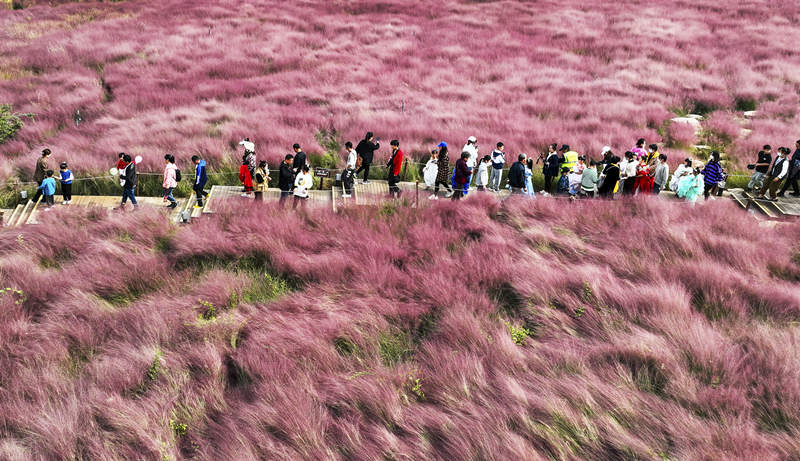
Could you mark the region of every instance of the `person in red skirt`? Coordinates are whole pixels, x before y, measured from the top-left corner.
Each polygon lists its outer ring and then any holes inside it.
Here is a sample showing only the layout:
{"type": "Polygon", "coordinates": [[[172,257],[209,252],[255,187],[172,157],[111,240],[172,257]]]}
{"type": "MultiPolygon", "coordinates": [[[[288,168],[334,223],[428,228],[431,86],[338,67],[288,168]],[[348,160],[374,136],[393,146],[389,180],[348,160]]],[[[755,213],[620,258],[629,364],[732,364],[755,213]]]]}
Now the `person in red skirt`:
{"type": "Polygon", "coordinates": [[[249,197],[253,191],[253,186],[252,175],[250,169],[250,160],[248,157],[249,151],[243,157],[242,164],[240,168],[239,175],[240,181],[244,187],[244,192],[241,196],[249,197]]]}
{"type": "Polygon", "coordinates": [[[642,157],[637,167],[637,171],[635,180],[634,189],[639,194],[652,194],[653,179],[650,175],[650,167],[646,157],[642,157]]]}

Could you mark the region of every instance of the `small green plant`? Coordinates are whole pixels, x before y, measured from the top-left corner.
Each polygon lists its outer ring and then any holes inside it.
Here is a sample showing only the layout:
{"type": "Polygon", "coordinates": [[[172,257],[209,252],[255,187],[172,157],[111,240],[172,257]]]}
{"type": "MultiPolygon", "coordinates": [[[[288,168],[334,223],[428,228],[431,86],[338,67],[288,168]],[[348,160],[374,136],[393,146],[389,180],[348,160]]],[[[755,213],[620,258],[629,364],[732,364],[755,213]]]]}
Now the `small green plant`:
{"type": "Polygon", "coordinates": [[[176,437],[180,437],[184,436],[187,432],[188,428],[187,424],[177,421],[173,419],[170,419],[169,424],[170,427],[173,431],[176,437]]]}
{"type": "Polygon", "coordinates": [[[217,313],[213,303],[203,300],[199,300],[200,305],[205,309],[201,315],[204,320],[212,320],[216,318],[217,313]]]}
{"type": "Polygon", "coordinates": [[[586,307],[584,306],[582,306],[574,310],[575,316],[576,318],[580,318],[585,312],[586,311],[586,307]]]}
{"type": "Polygon", "coordinates": [[[22,304],[27,299],[23,291],[15,288],[8,287],[0,289],[0,296],[7,294],[15,298],[15,304],[18,305],[22,304]]]}
{"type": "Polygon", "coordinates": [[[418,377],[413,373],[408,376],[408,386],[410,391],[415,395],[416,395],[417,399],[421,401],[425,399],[425,395],[422,389],[422,379],[418,377]]]}
{"type": "Polygon", "coordinates": [[[594,302],[595,298],[593,291],[589,283],[590,282],[584,281],[583,284],[583,296],[584,300],[588,303],[590,303],[594,302]]]}
{"type": "Polygon", "coordinates": [[[517,327],[507,321],[503,322],[508,326],[512,339],[516,344],[521,346],[525,344],[528,337],[532,336],[532,332],[528,329],[523,326],[517,327]]]}
{"type": "Polygon", "coordinates": [[[162,352],[158,347],[156,350],[154,359],[147,371],[147,378],[151,381],[155,381],[161,373],[161,364],[162,352]]]}
{"type": "Polygon", "coordinates": [[[388,367],[405,360],[413,354],[413,348],[411,339],[407,333],[401,330],[397,330],[389,332],[382,332],[379,336],[378,340],[379,352],[382,362],[388,367]]]}

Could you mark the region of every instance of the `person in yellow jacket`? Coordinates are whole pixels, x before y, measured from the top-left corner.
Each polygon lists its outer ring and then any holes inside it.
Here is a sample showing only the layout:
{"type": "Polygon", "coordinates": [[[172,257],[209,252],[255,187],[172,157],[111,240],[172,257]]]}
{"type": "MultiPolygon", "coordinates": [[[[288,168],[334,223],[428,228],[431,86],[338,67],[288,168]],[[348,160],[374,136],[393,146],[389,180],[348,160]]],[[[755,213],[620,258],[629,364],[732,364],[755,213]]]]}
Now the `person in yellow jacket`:
{"type": "Polygon", "coordinates": [[[255,197],[256,201],[263,200],[264,191],[265,193],[268,189],[270,179],[268,165],[266,161],[262,160],[259,164],[255,171],[254,185],[255,197]]]}
{"type": "Polygon", "coordinates": [[[575,151],[571,150],[569,145],[564,144],[559,151],[562,155],[563,161],[561,165],[562,168],[566,168],[571,171],[578,161],[579,154],[575,151]]]}

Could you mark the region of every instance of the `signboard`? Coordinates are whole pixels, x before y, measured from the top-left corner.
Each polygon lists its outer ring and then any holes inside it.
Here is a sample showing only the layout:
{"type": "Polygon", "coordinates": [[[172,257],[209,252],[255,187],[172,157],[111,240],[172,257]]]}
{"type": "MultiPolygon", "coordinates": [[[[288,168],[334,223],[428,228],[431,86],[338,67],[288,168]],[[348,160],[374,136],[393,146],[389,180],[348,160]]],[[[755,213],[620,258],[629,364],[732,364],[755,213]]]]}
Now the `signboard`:
{"type": "Polygon", "coordinates": [[[330,177],[330,171],[329,169],[316,167],[314,170],[314,176],[321,178],[326,178],[330,177]]]}

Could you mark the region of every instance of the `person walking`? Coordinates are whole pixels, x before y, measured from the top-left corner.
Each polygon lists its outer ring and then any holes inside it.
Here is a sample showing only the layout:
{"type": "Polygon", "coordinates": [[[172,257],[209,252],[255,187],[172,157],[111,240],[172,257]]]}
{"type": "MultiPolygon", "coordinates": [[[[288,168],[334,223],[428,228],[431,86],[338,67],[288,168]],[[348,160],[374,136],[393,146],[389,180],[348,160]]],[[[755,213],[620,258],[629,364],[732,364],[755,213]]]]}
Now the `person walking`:
{"type": "Polygon", "coordinates": [[[508,182],[512,195],[520,195],[524,194],[526,186],[525,173],[525,165],[527,158],[526,154],[519,154],[518,159],[511,167],[508,174],[508,182]]]}
{"type": "Polygon", "coordinates": [[[653,186],[652,193],[656,195],[660,194],[661,191],[665,189],[669,175],[669,166],[667,162],[667,156],[664,154],[659,154],[658,159],[658,165],[656,166],[653,178],[653,186]]]}
{"type": "Polygon", "coordinates": [[[399,147],[399,141],[395,139],[390,142],[391,150],[391,157],[387,164],[388,175],[389,193],[390,197],[395,198],[400,198],[401,192],[399,186],[401,169],[402,167],[404,153],[399,147]]]}
{"type": "Polygon", "coordinates": [[[279,168],[278,186],[280,190],[279,204],[283,206],[286,199],[291,194],[295,178],[292,166],[294,157],[292,154],[287,154],[284,159],[279,168]]]}
{"type": "Polygon", "coordinates": [[[196,203],[193,208],[203,208],[203,201],[208,195],[204,188],[207,182],[206,162],[197,155],[193,155],[191,159],[195,166],[195,179],[193,187],[196,197],[196,203]]]}
{"type": "Polygon", "coordinates": [[[124,165],[123,169],[119,172],[122,183],[123,190],[122,199],[119,209],[124,209],[126,203],[129,197],[135,209],[139,207],[135,196],[135,191],[138,181],[136,170],[136,166],[129,154],[124,154],[123,159],[124,165]]]}
{"type": "Polygon", "coordinates": [[[499,142],[496,144],[496,148],[491,155],[491,169],[488,189],[496,192],[500,190],[503,169],[505,162],[504,143],[499,142]]]}
{"type": "Polygon", "coordinates": [[[173,209],[179,205],[173,196],[173,192],[177,185],[177,169],[174,156],[170,154],[166,154],[164,157],[165,161],[165,169],[164,169],[162,186],[163,190],[164,200],[169,202],[168,208],[173,209]]]}
{"type": "Polygon", "coordinates": [[[37,190],[35,194],[33,200],[35,204],[43,194],[42,189],[38,186],[41,186],[42,182],[46,177],[46,173],[48,169],[48,160],[51,154],[50,148],[45,148],[41,153],[40,157],[37,161],[35,167],[33,178],[37,186],[37,190]]]}
{"type": "Polygon", "coordinates": [[[469,152],[463,151],[460,158],[456,163],[454,171],[454,180],[455,184],[454,193],[452,196],[452,200],[460,200],[464,195],[465,184],[468,188],[468,181],[472,174],[472,172],[468,165],[469,156],[470,156],[469,152]]]}
{"type": "Polygon", "coordinates": [[[345,143],[345,148],[347,153],[346,168],[341,177],[344,188],[343,198],[349,198],[352,196],[355,177],[355,173],[358,163],[358,156],[353,146],[352,142],[349,141],[345,143]]]}
{"type": "Polygon", "coordinates": [[[755,164],[748,165],[748,169],[753,169],[754,173],[752,174],[747,186],[745,189],[746,192],[755,191],[759,191],[763,186],[766,175],[772,162],[771,147],[770,145],[764,145],[761,151],[757,155],[757,160],[755,164]]]}
{"type": "Polygon", "coordinates": [[[778,155],[769,171],[758,196],[759,199],[765,199],[768,192],[770,196],[768,200],[777,201],[776,191],[777,191],[781,181],[788,173],[789,168],[789,163],[787,159],[788,152],[788,148],[780,147],[778,150],[778,155]]]}
{"type": "Polygon", "coordinates": [[[359,173],[364,172],[364,177],[361,184],[369,184],[369,171],[374,158],[374,152],[380,148],[379,138],[376,142],[373,132],[367,132],[364,139],[362,139],[356,147],[356,151],[361,160],[361,166],[356,172],[356,180],[359,173]]]}
{"type": "Polygon", "coordinates": [[[434,193],[428,198],[431,200],[438,200],[439,185],[443,185],[447,191],[446,197],[451,197],[454,193],[449,183],[450,176],[450,172],[448,152],[448,147],[446,142],[442,142],[437,146],[439,149],[438,166],[437,175],[434,188],[434,193]]]}
{"type": "Polygon", "coordinates": [[[308,165],[303,165],[300,171],[295,178],[294,187],[294,198],[292,208],[296,210],[298,203],[302,203],[304,208],[309,197],[308,190],[313,186],[313,179],[309,173],[309,169],[308,165]]]}
{"type": "Polygon", "coordinates": [[[469,155],[467,159],[467,165],[470,170],[470,175],[468,179],[464,188],[464,195],[468,194],[469,187],[472,181],[473,174],[476,170],[478,159],[479,154],[478,151],[478,144],[476,136],[470,136],[462,149],[462,152],[467,152],[469,155]]]}
{"type": "Polygon", "coordinates": [[[789,159],[789,171],[787,174],[787,178],[783,186],[777,196],[783,198],[785,193],[791,184],[793,192],[789,194],[796,197],[800,195],[800,188],[798,188],[798,181],[800,178],[800,139],[796,143],[796,149],[793,154],[789,159]]]}
{"type": "Polygon", "coordinates": [[[722,168],[719,162],[720,153],[716,151],[712,151],[708,162],[702,172],[704,177],[705,184],[703,193],[705,200],[709,199],[710,194],[715,193],[718,184],[722,179],[722,168]]]}

